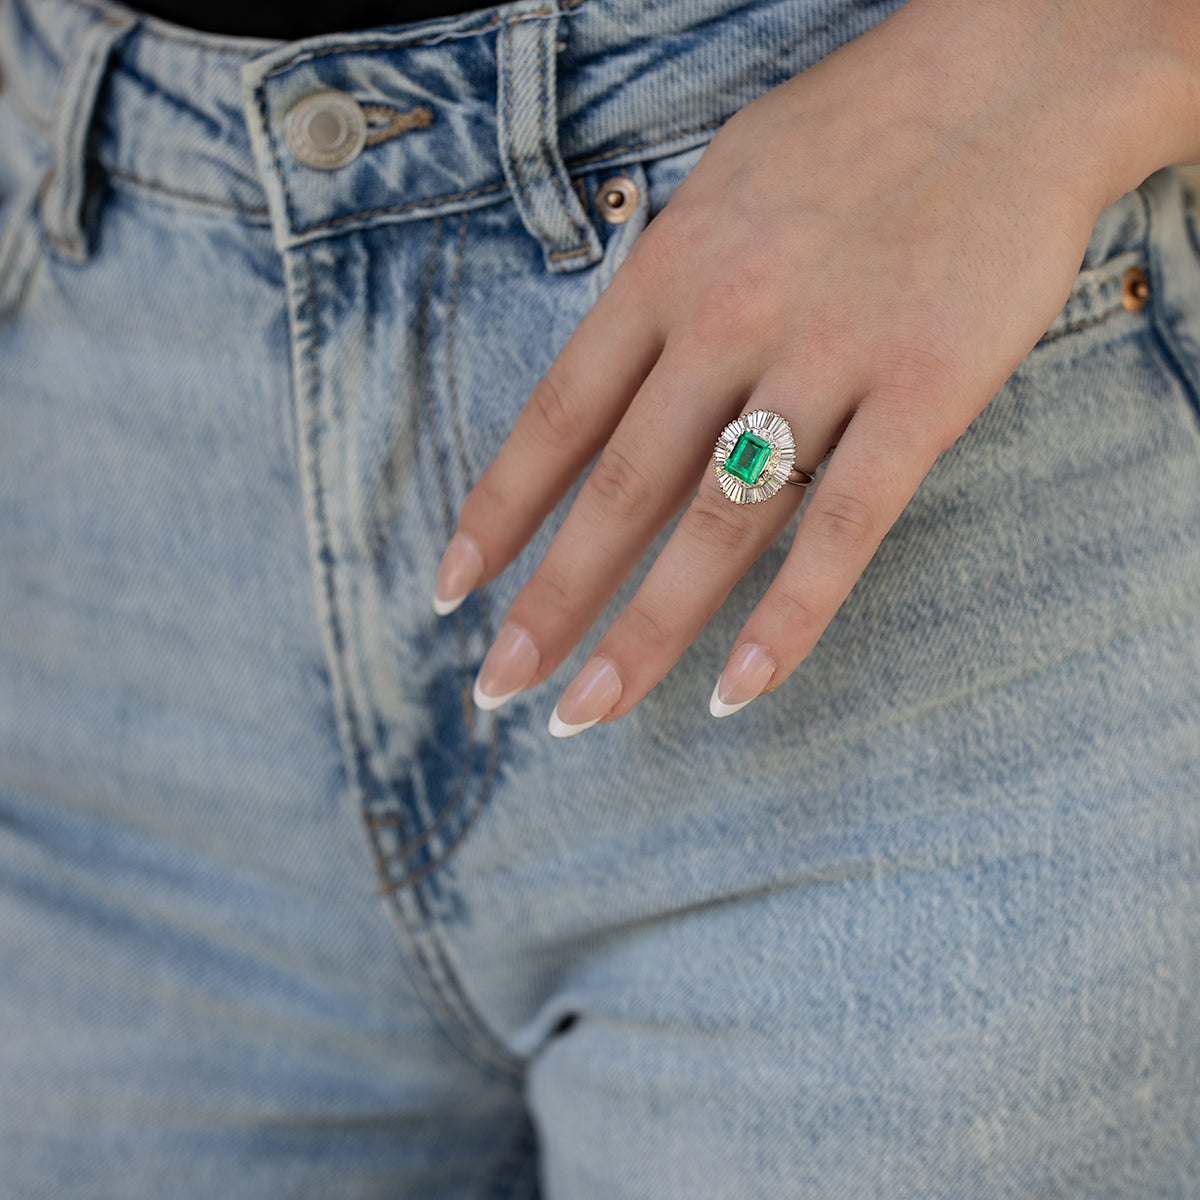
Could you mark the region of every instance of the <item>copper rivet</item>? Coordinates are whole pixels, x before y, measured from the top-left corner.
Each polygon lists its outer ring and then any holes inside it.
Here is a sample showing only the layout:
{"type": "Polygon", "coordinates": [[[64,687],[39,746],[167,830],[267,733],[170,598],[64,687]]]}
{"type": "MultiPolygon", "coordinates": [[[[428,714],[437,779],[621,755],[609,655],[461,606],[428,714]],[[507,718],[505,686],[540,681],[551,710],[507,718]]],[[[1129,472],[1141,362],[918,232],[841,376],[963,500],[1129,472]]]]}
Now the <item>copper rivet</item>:
{"type": "Polygon", "coordinates": [[[638,198],[638,190],[633,181],[626,176],[616,176],[605,181],[600,187],[597,194],[597,208],[602,218],[609,223],[622,223],[630,218],[637,206],[638,198]]]}
{"type": "Polygon", "coordinates": [[[1139,312],[1145,307],[1150,295],[1150,288],[1148,279],[1143,268],[1136,266],[1130,268],[1124,273],[1122,285],[1122,302],[1127,311],[1133,313],[1139,312]]]}

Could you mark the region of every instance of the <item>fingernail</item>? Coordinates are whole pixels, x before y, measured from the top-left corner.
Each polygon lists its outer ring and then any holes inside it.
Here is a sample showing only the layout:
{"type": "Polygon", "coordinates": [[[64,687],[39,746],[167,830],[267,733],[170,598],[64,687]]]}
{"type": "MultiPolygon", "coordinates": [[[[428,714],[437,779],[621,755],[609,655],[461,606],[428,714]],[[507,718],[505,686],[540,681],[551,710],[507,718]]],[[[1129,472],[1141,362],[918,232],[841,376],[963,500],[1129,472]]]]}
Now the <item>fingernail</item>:
{"type": "Polygon", "coordinates": [[[461,533],[455,533],[445,551],[438,570],[435,586],[433,606],[437,615],[446,615],[457,609],[468,593],[477,586],[484,572],[485,565],[482,553],[472,539],[461,533]]]}
{"type": "Polygon", "coordinates": [[[614,666],[606,659],[596,656],[586,663],[561,696],[549,721],[549,731],[553,737],[564,738],[572,736],[595,724],[615,706],[622,693],[622,682],[614,666]]]}
{"type": "Polygon", "coordinates": [[[774,673],[777,664],[758,644],[746,643],[737,649],[727,663],[715,687],[710,700],[710,713],[716,717],[725,717],[744,707],[761,694],[774,673]]]}
{"type": "Polygon", "coordinates": [[[518,626],[506,623],[501,628],[494,643],[485,657],[474,685],[473,696],[477,706],[486,710],[497,709],[528,684],[536,672],[540,663],[540,652],[528,633],[518,626]]]}

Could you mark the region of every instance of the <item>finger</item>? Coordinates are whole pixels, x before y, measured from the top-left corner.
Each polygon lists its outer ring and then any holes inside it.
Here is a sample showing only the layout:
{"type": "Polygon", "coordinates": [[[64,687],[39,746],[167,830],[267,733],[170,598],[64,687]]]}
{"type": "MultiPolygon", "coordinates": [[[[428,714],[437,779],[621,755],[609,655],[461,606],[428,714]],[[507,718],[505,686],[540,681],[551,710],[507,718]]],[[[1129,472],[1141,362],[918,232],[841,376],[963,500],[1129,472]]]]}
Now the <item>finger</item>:
{"type": "Polygon", "coordinates": [[[534,573],[515,598],[479,673],[474,697],[483,708],[495,708],[516,692],[548,677],[581,638],[664,525],[695,491],[712,456],[712,427],[721,428],[731,407],[735,414],[750,387],[744,370],[731,359],[710,369],[668,345],[589,474],[564,521],[534,573]],[[720,414],[707,420],[696,415],[708,412],[720,414]]]}
{"type": "MultiPolygon", "coordinates": [[[[804,488],[788,487],[761,503],[737,504],[725,497],[711,468],[711,445],[709,466],[697,492],[636,594],[609,628],[578,675],[564,691],[551,720],[551,733],[567,737],[603,719],[612,721],[632,708],[669,670],[702,629],[743,574],[787,525],[804,499],[804,488]]],[[[815,466],[843,421],[832,408],[820,422],[810,417],[798,436],[797,461],[801,466],[815,466]]],[[[751,408],[761,408],[762,387],[755,394],[751,408]]]]}
{"type": "Polygon", "coordinates": [[[433,607],[441,614],[452,612],[470,591],[499,574],[513,559],[607,439],[662,351],[663,338],[642,296],[631,285],[635,275],[618,271],[605,293],[587,313],[530,394],[495,457],[464,499],[454,535],[439,566],[433,607]]]}
{"type": "Polygon", "coordinates": [[[846,429],[801,518],[786,561],[737,636],[709,704],[714,716],[727,716],[782,683],[809,654],[877,550],[883,538],[913,496],[946,443],[932,430],[877,401],[864,401],[846,429]]]}

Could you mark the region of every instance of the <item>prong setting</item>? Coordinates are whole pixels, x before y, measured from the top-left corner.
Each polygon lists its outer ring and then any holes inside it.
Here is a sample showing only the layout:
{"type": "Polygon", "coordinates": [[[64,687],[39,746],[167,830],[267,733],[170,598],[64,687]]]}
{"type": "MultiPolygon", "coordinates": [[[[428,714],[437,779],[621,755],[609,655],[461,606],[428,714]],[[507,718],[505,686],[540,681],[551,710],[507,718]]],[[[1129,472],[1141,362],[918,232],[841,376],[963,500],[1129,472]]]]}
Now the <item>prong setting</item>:
{"type": "Polygon", "coordinates": [[[761,502],[776,494],[786,483],[795,460],[795,442],[790,425],[782,415],[765,410],[758,410],[738,416],[726,426],[717,441],[713,457],[714,471],[721,490],[731,501],[741,504],[761,502]],[[770,447],[764,459],[761,450],[763,445],[770,447]]]}

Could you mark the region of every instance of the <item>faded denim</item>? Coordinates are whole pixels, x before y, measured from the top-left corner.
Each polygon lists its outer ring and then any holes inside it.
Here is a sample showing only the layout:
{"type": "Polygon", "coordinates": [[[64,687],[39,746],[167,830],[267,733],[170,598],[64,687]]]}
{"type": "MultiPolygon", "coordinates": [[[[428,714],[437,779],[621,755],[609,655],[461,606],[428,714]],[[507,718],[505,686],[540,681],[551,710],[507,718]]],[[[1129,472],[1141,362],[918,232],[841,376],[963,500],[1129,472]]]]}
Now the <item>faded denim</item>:
{"type": "Polygon", "coordinates": [[[474,710],[470,686],[500,616],[544,550],[561,510],[511,569],[446,619],[431,612],[433,576],[462,498],[500,444],[530,389],[725,117],[882,17],[890,6],[851,0],[530,0],[425,23],[283,45],[204,36],[79,0],[6,0],[0,13],[0,810],[0,1194],[33,1199],[390,1197],[394,1200],[1195,1200],[1200,1194],[1200,280],[1195,221],[1176,173],[1162,172],[1102,215],[1069,303],[1006,387],[934,467],[814,651],[784,687],[721,723],[706,708],[727,648],[787,551],[787,535],[763,557],[669,677],[626,718],[559,743],[545,731],[552,703],[633,583],[554,679],[493,714],[474,710]],[[283,123],[294,101],[327,86],[352,93],[383,121],[426,105],[433,121],[377,140],[346,168],[316,172],[289,155],[283,123]],[[639,189],[633,219],[610,225],[595,205],[600,184],[618,173],[639,189]],[[1123,303],[1125,273],[1143,267],[1149,302],[1123,303]]]}

